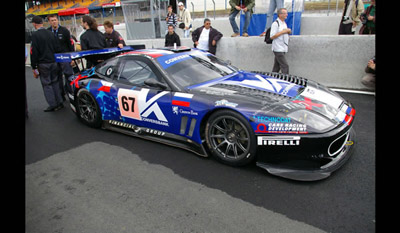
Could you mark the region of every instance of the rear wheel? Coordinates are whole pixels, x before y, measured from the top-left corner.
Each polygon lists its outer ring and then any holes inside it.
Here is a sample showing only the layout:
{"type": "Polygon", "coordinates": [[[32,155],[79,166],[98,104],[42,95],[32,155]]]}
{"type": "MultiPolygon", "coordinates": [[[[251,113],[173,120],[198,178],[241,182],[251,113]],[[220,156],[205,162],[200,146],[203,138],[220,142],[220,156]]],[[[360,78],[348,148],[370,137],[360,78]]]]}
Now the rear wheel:
{"type": "Polygon", "coordinates": [[[207,122],[205,132],[207,145],[214,157],[223,163],[234,166],[240,166],[248,164],[254,159],[256,152],[256,142],[254,133],[249,123],[243,116],[236,112],[228,110],[220,110],[211,115],[207,122]]]}
{"type": "Polygon", "coordinates": [[[85,89],[80,89],[77,94],[77,114],[80,119],[86,124],[91,127],[98,128],[101,126],[102,122],[101,112],[97,103],[95,99],[89,91],[85,89]]]}

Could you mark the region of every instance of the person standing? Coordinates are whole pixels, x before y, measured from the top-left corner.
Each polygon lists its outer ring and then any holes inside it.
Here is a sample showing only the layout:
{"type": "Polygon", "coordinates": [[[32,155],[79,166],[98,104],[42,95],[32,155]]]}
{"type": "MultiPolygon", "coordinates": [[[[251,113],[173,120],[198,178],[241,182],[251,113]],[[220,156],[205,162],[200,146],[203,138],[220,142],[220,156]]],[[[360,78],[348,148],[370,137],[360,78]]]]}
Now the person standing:
{"type": "MultiPolygon", "coordinates": [[[[58,42],[58,44],[60,48],[60,52],[70,52],[74,51],[73,43],[72,42],[71,35],[68,29],[60,25],[59,22],[57,15],[51,14],[53,15],[48,15],[47,18],[51,26],[47,29],[52,32],[58,42]]],[[[58,65],[60,69],[59,70],[59,81],[61,92],[62,99],[65,100],[65,97],[66,89],[65,85],[68,85],[68,78],[74,74],[73,69],[71,65],[71,62],[59,62],[58,65]],[[65,76],[66,81],[64,82],[63,76],[65,76]]]]}
{"type": "Polygon", "coordinates": [[[364,20],[366,21],[360,29],[359,34],[374,34],[376,33],[375,28],[375,17],[376,19],[375,11],[376,5],[375,0],[371,0],[371,5],[364,11],[366,19],[364,20]]]}
{"type": "Polygon", "coordinates": [[[288,15],[286,8],[279,8],[278,11],[278,16],[277,20],[272,23],[270,32],[270,36],[272,40],[272,50],[275,56],[272,72],[279,72],[280,69],[282,73],[287,74],[289,73],[289,66],[285,57],[285,54],[288,52],[289,34],[291,34],[291,29],[286,27],[288,26],[285,21],[288,15]]]}
{"type": "Polygon", "coordinates": [[[179,35],[176,34],[174,30],[174,26],[171,24],[169,25],[168,26],[168,32],[165,37],[165,47],[171,46],[175,46],[173,45],[176,44],[176,46],[181,46],[180,38],[179,35]]]}
{"type": "MultiPolygon", "coordinates": [[[[81,26],[86,30],[80,37],[80,43],[82,51],[85,50],[98,49],[102,49],[107,47],[107,43],[103,33],[100,32],[97,27],[98,27],[96,22],[95,19],[87,15],[84,15],[81,19],[81,26]]],[[[89,58],[91,59],[87,59],[87,67],[91,67],[97,65],[99,62],[94,58],[89,58]]]]}
{"type": "Polygon", "coordinates": [[[84,15],[81,19],[81,26],[86,30],[80,37],[80,41],[81,49],[83,50],[98,49],[102,49],[107,47],[107,44],[104,35],[99,31],[97,27],[98,27],[97,23],[95,19],[87,15],[84,15]]]}
{"type": "Polygon", "coordinates": [[[359,25],[361,21],[360,20],[360,16],[361,14],[364,10],[364,5],[362,0],[345,0],[344,3],[344,7],[341,21],[340,22],[339,30],[338,34],[341,35],[354,35],[357,25],[359,25]]]}
{"type": "MultiPolygon", "coordinates": [[[[28,119],[29,117],[28,112],[27,97],[26,81],[26,74],[25,77],[25,86],[24,84],[25,90],[25,118],[28,119]]],[[[25,48],[25,63],[26,65],[26,61],[28,56],[28,51],[26,45],[25,48]]]]}
{"type": "Polygon", "coordinates": [[[179,26],[184,32],[184,38],[189,38],[190,30],[192,27],[191,21],[192,21],[190,13],[184,6],[185,5],[181,2],[178,3],[179,11],[179,17],[178,19],[180,23],[179,26]],[[183,22],[183,26],[182,24],[183,22]]]}
{"type": "Polygon", "coordinates": [[[277,9],[284,8],[284,0],[270,0],[270,2],[267,14],[266,25],[264,32],[259,36],[264,37],[267,30],[267,29],[271,27],[274,14],[275,10],[277,9]]]}
{"type": "MultiPolygon", "coordinates": [[[[167,28],[169,27],[167,26],[172,25],[175,29],[178,23],[178,16],[173,12],[173,8],[172,5],[169,5],[167,9],[168,9],[166,20],[166,22],[167,28]]],[[[168,28],[167,32],[168,34],[168,28]]]]}
{"type": "Polygon", "coordinates": [[[223,35],[216,29],[212,27],[211,28],[211,23],[210,19],[206,18],[204,21],[204,25],[203,26],[196,29],[192,34],[192,41],[194,42],[194,46],[199,49],[201,49],[209,52],[215,55],[216,53],[217,41],[220,40],[223,35]]]}
{"type": "Polygon", "coordinates": [[[120,33],[115,30],[114,31],[114,26],[112,22],[108,21],[105,21],[103,25],[104,25],[105,32],[104,35],[107,43],[107,47],[117,47],[122,48],[127,45],[126,44],[120,33]]]}
{"type": "Polygon", "coordinates": [[[230,13],[229,18],[230,23],[234,32],[231,36],[232,37],[240,36],[239,29],[235,20],[235,18],[242,9],[245,14],[245,22],[243,28],[243,34],[241,34],[245,37],[248,37],[248,27],[249,27],[253,11],[253,7],[255,6],[255,0],[230,0],[229,3],[231,5],[231,9],[230,13]]]}
{"type": "Polygon", "coordinates": [[[61,93],[58,76],[59,69],[57,64],[55,58],[54,54],[59,52],[60,50],[58,43],[53,33],[43,27],[43,19],[39,16],[33,16],[32,21],[33,27],[37,30],[32,34],[31,43],[31,65],[35,78],[39,77],[43,88],[45,98],[49,106],[43,111],[48,112],[56,111],[64,107],[62,101],[61,93]]]}

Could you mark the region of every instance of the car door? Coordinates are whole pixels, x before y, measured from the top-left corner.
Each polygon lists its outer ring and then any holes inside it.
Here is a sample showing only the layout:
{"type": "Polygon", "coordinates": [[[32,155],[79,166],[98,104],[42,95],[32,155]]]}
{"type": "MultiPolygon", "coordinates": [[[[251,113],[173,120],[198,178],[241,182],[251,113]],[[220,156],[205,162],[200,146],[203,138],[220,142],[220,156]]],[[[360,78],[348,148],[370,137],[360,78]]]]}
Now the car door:
{"type": "Polygon", "coordinates": [[[154,65],[148,58],[141,56],[130,55],[120,58],[118,69],[113,77],[115,92],[116,108],[119,113],[119,119],[113,119],[138,126],[153,129],[160,131],[170,132],[172,112],[171,111],[171,92],[169,88],[158,69],[154,65]]]}

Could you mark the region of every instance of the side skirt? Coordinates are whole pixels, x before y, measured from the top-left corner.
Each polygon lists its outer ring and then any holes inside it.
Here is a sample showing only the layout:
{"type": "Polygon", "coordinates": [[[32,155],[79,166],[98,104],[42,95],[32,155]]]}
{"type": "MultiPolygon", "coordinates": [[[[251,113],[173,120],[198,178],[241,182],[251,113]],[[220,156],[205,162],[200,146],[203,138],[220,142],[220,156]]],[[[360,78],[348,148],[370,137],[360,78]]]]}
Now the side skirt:
{"type": "Polygon", "coordinates": [[[162,143],[168,145],[188,150],[195,153],[200,156],[205,157],[209,156],[206,151],[203,145],[197,143],[185,137],[173,134],[163,131],[161,131],[144,127],[140,127],[135,125],[123,122],[112,120],[104,120],[102,128],[125,134],[132,136],[139,137],[145,139],[162,143]]]}

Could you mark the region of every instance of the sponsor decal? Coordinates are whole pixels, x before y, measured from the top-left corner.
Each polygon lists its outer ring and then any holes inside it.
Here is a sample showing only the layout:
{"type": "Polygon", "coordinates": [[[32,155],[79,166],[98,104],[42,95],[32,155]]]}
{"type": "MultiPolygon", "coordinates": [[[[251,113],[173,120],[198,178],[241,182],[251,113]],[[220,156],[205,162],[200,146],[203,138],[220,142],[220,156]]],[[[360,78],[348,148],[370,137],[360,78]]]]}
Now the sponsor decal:
{"type": "Polygon", "coordinates": [[[138,127],[135,125],[124,122],[117,121],[113,120],[109,120],[108,123],[113,125],[129,129],[131,129],[137,133],[144,132],[150,134],[156,135],[159,136],[163,136],[166,134],[165,132],[153,129],[145,128],[145,129],[138,127]]]}
{"type": "Polygon", "coordinates": [[[257,133],[275,133],[294,134],[305,134],[309,133],[307,131],[306,124],[288,123],[268,123],[267,125],[263,123],[261,123],[257,125],[257,129],[254,131],[257,133]]]}
{"type": "Polygon", "coordinates": [[[279,123],[289,123],[291,122],[291,118],[285,117],[279,117],[263,116],[259,116],[253,115],[253,119],[257,121],[258,122],[262,122],[266,123],[270,122],[279,123]]]}
{"type": "Polygon", "coordinates": [[[165,126],[169,126],[168,121],[156,101],[160,98],[168,93],[166,90],[158,94],[147,100],[149,89],[143,87],[140,91],[120,88],[118,92],[118,100],[121,116],[137,120],[144,121],[156,124],[165,126]],[[153,112],[157,119],[152,119],[147,117],[153,112]]]}
{"type": "Polygon", "coordinates": [[[157,58],[158,61],[164,69],[168,69],[167,68],[180,62],[186,60],[190,58],[190,55],[188,54],[181,54],[177,56],[176,54],[171,54],[173,55],[160,56],[162,57],[157,58]]]}
{"type": "Polygon", "coordinates": [[[67,56],[63,54],[56,54],[55,57],[58,63],[59,62],[67,62],[71,61],[71,60],[70,56],[67,56]]]}
{"type": "Polygon", "coordinates": [[[186,55],[182,55],[175,57],[171,58],[165,61],[165,64],[169,65],[170,64],[178,61],[184,59],[189,58],[189,55],[185,54],[186,55]]]}
{"type": "Polygon", "coordinates": [[[178,93],[178,92],[174,94],[172,101],[172,105],[174,105],[184,107],[190,107],[191,100],[193,96],[193,94],[182,93],[178,93]]]}
{"type": "Polygon", "coordinates": [[[238,104],[236,103],[229,102],[228,100],[224,99],[222,100],[220,100],[215,102],[215,106],[223,106],[235,108],[238,104]]]}
{"type": "Polygon", "coordinates": [[[261,146],[261,145],[266,146],[299,146],[300,144],[300,136],[258,136],[257,139],[257,144],[261,146]]]}
{"type": "Polygon", "coordinates": [[[173,114],[177,115],[182,114],[187,115],[198,116],[198,112],[196,112],[192,110],[188,110],[182,109],[177,106],[172,106],[172,108],[173,114]]]}
{"type": "Polygon", "coordinates": [[[134,125],[128,123],[116,121],[114,120],[109,120],[108,123],[113,125],[126,128],[134,130],[135,130],[139,129],[134,125]]]}
{"type": "Polygon", "coordinates": [[[146,133],[153,134],[159,136],[164,136],[165,134],[165,132],[157,130],[152,129],[148,129],[148,127],[145,131],[146,133]]]}

